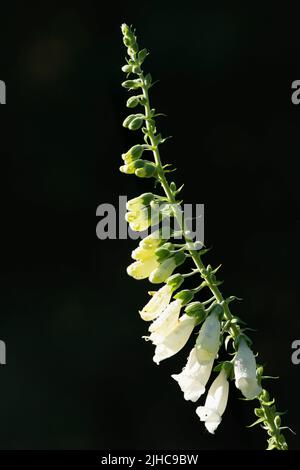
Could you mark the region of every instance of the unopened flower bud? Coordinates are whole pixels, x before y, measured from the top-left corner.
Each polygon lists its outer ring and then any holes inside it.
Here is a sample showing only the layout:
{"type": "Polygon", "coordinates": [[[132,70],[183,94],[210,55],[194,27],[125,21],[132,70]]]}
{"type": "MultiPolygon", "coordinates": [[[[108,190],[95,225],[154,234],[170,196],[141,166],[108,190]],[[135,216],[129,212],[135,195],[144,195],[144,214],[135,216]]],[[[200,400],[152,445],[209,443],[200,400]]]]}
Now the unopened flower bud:
{"type": "Polygon", "coordinates": [[[123,39],[123,42],[126,47],[131,47],[132,43],[132,42],[129,37],[125,36],[123,39]]]}
{"type": "Polygon", "coordinates": [[[143,122],[143,117],[136,117],[132,120],[131,120],[128,126],[128,129],[131,130],[137,130],[142,126],[143,122]]]}
{"type": "Polygon", "coordinates": [[[187,304],[192,300],[193,300],[194,295],[192,291],[187,289],[179,292],[174,296],[175,299],[183,301],[182,302],[182,304],[183,306],[187,304]]]}
{"type": "Polygon", "coordinates": [[[139,88],[143,85],[142,84],[140,79],[136,79],[134,80],[126,80],[121,84],[123,88],[125,88],[130,90],[134,90],[139,88]]]}
{"type": "Polygon", "coordinates": [[[131,148],[124,154],[122,154],[122,158],[127,165],[135,160],[139,160],[142,155],[144,150],[144,146],[142,145],[136,145],[131,148]]]}
{"type": "Polygon", "coordinates": [[[148,53],[147,49],[143,49],[139,52],[138,56],[138,60],[140,64],[142,64],[147,56],[148,54],[148,53]]]}
{"type": "Polygon", "coordinates": [[[126,205],[126,209],[129,211],[135,211],[139,210],[145,206],[148,206],[153,199],[154,197],[155,196],[151,193],[145,193],[141,195],[128,201],[126,205]]]}
{"type": "Polygon", "coordinates": [[[180,285],[184,282],[184,278],[180,273],[176,273],[168,278],[166,281],[167,285],[171,286],[173,291],[180,287],[180,285]]]}
{"type": "Polygon", "coordinates": [[[126,164],[122,166],[119,168],[121,172],[128,174],[134,174],[136,170],[144,165],[144,161],[139,159],[127,164],[126,164]]]}
{"type": "Polygon", "coordinates": [[[130,48],[134,53],[135,55],[138,51],[138,45],[136,41],[136,39],[130,46],[130,48]]]}
{"type": "Polygon", "coordinates": [[[123,127],[127,128],[132,120],[137,116],[134,114],[130,114],[132,115],[127,116],[124,120],[122,124],[123,126],[123,127]]]}
{"type": "Polygon", "coordinates": [[[129,26],[125,23],[124,22],[121,26],[121,30],[123,35],[126,36],[128,34],[129,30],[129,26]]]}
{"type": "Polygon", "coordinates": [[[186,306],[185,311],[186,314],[190,316],[194,316],[197,320],[199,323],[203,321],[205,317],[205,309],[202,303],[198,301],[197,301],[190,303],[186,306]]]}
{"type": "Polygon", "coordinates": [[[135,108],[140,102],[140,96],[132,96],[127,100],[126,105],[129,108],[135,108]]]}
{"type": "Polygon", "coordinates": [[[122,71],[125,73],[131,73],[132,71],[132,66],[127,64],[122,67],[122,71]]]}
{"type": "Polygon", "coordinates": [[[168,242],[169,243],[166,243],[157,249],[156,249],[155,253],[158,259],[158,260],[162,261],[162,260],[167,258],[172,254],[170,253],[173,249],[174,251],[174,246],[172,243],[168,242]]]}
{"type": "Polygon", "coordinates": [[[149,278],[150,282],[155,283],[161,283],[165,281],[172,273],[176,267],[183,263],[185,260],[186,256],[183,252],[179,252],[179,253],[166,259],[161,263],[157,269],[152,272],[149,278]]]}
{"type": "Polygon", "coordinates": [[[141,73],[141,69],[140,66],[136,65],[132,67],[132,71],[134,74],[138,74],[141,73]]]}
{"type": "Polygon", "coordinates": [[[157,169],[156,171],[156,167],[154,163],[146,161],[144,161],[144,165],[136,170],[135,172],[136,176],[143,178],[149,178],[155,176],[157,169]]]}

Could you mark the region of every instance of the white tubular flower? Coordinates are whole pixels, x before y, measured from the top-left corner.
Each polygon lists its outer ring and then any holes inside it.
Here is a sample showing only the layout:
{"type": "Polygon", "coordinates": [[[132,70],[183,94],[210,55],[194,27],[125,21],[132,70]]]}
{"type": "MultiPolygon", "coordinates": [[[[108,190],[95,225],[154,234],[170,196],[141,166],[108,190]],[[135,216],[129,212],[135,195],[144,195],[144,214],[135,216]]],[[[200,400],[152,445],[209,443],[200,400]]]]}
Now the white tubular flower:
{"type": "Polygon", "coordinates": [[[261,386],[258,383],[256,375],[256,361],[252,350],[248,347],[247,342],[243,339],[241,339],[239,345],[237,353],[234,360],[234,364],[235,384],[237,388],[241,391],[245,398],[249,399],[253,399],[259,395],[262,390],[261,386]]]}
{"type": "Polygon", "coordinates": [[[213,360],[216,356],[219,348],[220,340],[220,322],[217,313],[212,312],[207,318],[204,322],[200,330],[198,337],[196,341],[196,352],[199,363],[203,365],[207,364],[213,360]]]}
{"type": "Polygon", "coordinates": [[[126,202],[126,209],[129,211],[133,211],[135,212],[140,210],[149,205],[154,198],[154,195],[151,193],[145,193],[141,195],[126,202]]]}
{"type": "Polygon", "coordinates": [[[213,365],[213,360],[205,365],[202,365],[198,362],[195,346],[191,351],[189,355],[187,363],[180,374],[175,374],[171,376],[177,381],[181,389],[184,394],[184,400],[190,400],[196,402],[205,391],[205,387],[209,379],[213,365]]]}
{"type": "Polygon", "coordinates": [[[184,314],[179,320],[177,324],[173,330],[159,343],[157,345],[155,350],[155,354],[153,358],[154,362],[158,364],[163,360],[170,357],[174,355],[178,352],[184,347],[190,336],[192,332],[195,325],[195,319],[184,314]]]}
{"type": "Polygon", "coordinates": [[[157,230],[155,231],[143,239],[141,241],[139,244],[142,248],[147,249],[151,249],[155,250],[157,248],[166,241],[161,237],[161,233],[160,230],[157,230]]]}
{"type": "Polygon", "coordinates": [[[138,280],[148,278],[152,271],[156,269],[159,265],[158,261],[154,258],[150,258],[143,261],[137,261],[133,263],[127,267],[127,274],[138,280]]]}
{"type": "Polygon", "coordinates": [[[221,417],[225,411],[228,399],[229,385],[225,371],[223,368],[210,387],[206,400],[205,405],[197,408],[196,412],[200,419],[200,420],[205,422],[205,426],[210,433],[214,434],[214,433],[221,421],[221,417]]]}
{"type": "Polygon", "coordinates": [[[152,343],[156,345],[162,342],[166,336],[168,336],[178,323],[182,302],[181,300],[175,300],[170,303],[154,322],[150,325],[149,330],[151,334],[149,338],[152,342],[152,343]]]}
{"type": "Polygon", "coordinates": [[[145,260],[155,256],[155,248],[149,249],[151,248],[144,248],[140,246],[138,246],[132,253],[131,255],[134,260],[145,261],[145,260]]]}
{"type": "Polygon", "coordinates": [[[143,320],[148,321],[154,320],[156,318],[162,313],[169,304],[172,294],[172,287],[166,284],[162,288],[155,292],[150,300],[143,309],[139,312],[143,320]]]}
{"type": "Polygon", "coordinates": [[[147,229],[151,224],[151,219],[149,215],[149,211],[148,208],[143,208],[143,209],[132,212],[127,212],[125,216],[126,221],[129,223],[131,229],[135,231],[143,231],[147,229]]]}

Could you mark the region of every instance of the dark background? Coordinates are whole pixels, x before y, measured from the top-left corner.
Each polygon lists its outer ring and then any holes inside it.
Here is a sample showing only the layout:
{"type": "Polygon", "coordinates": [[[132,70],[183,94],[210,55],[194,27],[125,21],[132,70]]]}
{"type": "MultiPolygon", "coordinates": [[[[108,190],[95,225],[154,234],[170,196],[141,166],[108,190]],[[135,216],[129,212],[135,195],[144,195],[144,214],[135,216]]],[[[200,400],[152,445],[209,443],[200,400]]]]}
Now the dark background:
{"type": "Polygon", "coordinates": [[[0,338],[7,344],[7,364],[0,369],[0,449],[168,449],[254,449],[266,447],[264,430],[246,428],[253,420],[253,403],[240,401],[232,383],[228,407],[215,437],[208,434],[195,413],[195,404],[185,402],[177,384],[169,376],[182,370],[189,348],[157,367],[152,361],[153,347],[140,338],[147,331],[137,312],[146,302],[149,284],[128,278],[126,271],[135,242],[128,240],[98,240],[95,233],[97,205],[105,202],[117,204],[119,195],[135,196],[150,187],[149,182],[119,173],[120,155],[139,138],[121,127],[127,95],[121,86],[124,55],[119,26],[124,21],[135,24],[141,45],[152,52],[144,66],[159,82],[151,92],[154,107],[169,116],[160,120],[162,134],[175,136],[162,149],[163,160],[177,164],[176,182],[185,182],[184,201],[205,204],[205,240],[213,249],[205,260],[214,265],[222,263],[223,292],[245,299],[232,309],[258,331],[252,334],[259,361],[266,364],[269,375],[280,375],[280,380],[267,383],[280,409],[290,411],[284,420],[298,435],[287,434],[291,449],[299,449],[299,366],[291,364],[291,343],[300,337],[298,302],[299,228],[299,136],[300,108],[291,103],[291,82],[300,78],[299,51],[299,16],[294,9],[275,2],[253,2],[248,7],[242,2],[213,3],[203,2],[126,2],[122,5],[92,1],[70,4],[49,0],[37,3],[13,2],[1,4],[1,57],[0,78],[7,84],[7,105],[1,107],[2,221],[0,338]]]}

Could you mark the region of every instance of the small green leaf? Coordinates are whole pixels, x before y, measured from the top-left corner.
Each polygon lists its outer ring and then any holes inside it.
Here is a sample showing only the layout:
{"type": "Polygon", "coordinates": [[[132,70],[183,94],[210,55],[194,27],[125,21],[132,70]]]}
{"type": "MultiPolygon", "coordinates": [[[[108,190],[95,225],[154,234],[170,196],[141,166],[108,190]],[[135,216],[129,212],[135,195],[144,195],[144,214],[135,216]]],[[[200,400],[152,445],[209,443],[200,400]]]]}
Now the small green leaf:
{"type": "Polygon", "coordinates": [[[258,419],[256,421],[250,425],[247,426],[247,428],[250,428],[255,426],[264,421],[265,421],[265,418],[263,417],[258,419]]]}

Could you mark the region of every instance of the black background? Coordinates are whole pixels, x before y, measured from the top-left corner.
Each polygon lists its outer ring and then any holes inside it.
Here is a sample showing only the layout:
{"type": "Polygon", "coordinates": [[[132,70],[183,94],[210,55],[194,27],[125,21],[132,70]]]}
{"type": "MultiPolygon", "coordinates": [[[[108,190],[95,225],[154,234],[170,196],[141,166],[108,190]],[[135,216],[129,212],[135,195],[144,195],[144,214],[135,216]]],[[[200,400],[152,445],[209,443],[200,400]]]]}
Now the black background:
{"type": "MultiPolygon", "coordinates": [[[[97,240],[95,210],[100,203],[118,204],[118,195],[133,197],[151,187],[149,182],[119,173],[120,154],[137,141],[137,135],[122,128],[127,95],[121,85],[125,51],[121,43],[120,24],[125,21],[135,25],[141,46],[151,51],[144,68],[160,81],[151,92],[154,107],[169,116],[159,121],[163,135],[175,136],[162,147],[162,159],[177,164],[176,182],[185,184],[184,201],[205,204],[205,241],[214,248],[205,259],[214,266],[222,262],[223,293],[245,299],[232,309],[258,331],[252,334],[256,350],[270,375],[279,375],[281,379],[267,384],[276,396],[279,409],[290,411],[283,420],[299,433],[299,368],[291,363],[291,343],[300,337],[298,302],[299,228],[299,138],[300,108],[291,103],[291,82],[300,78],[299,51],[299,15],[290,5],[273,2],[213,2],[125,2],[121,4],[86,1],[74,4],[47,0],[39,3],[9,2],[1,5],[1,57],[0,78],[7,84],[7,105],[1,107],[2,221],[0,338],[7,344],[7,364],[0,369],[0,449],[145,449],[255,449],[265,447],[264,430],[246,428],[253,420],[253,403],[241,401],[232,383],[228,407],[215,437],[208,434],[195,414],[195,404],[185,402],[177,384],[169,376],[183,367],[189,348],[157,367],[152,361],[153,347],[140,338],[147,331],[137,312],[146,302],[149,284],[135,281],[125,274],[135,242],[128,240],[97,240]]],[[[299,435],[287,435],[291,449],[299,449],[299,435]]]]}

